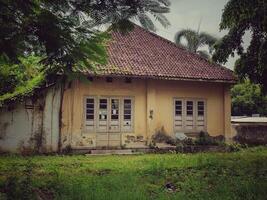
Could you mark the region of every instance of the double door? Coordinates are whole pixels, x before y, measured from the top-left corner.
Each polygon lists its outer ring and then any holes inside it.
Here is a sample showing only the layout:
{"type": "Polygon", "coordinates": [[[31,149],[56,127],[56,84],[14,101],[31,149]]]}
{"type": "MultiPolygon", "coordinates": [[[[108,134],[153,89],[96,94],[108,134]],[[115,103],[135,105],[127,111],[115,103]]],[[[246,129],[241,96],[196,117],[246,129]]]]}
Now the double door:
{"type": "Polygon", "coordinates": [[[96,142],[98,147],[103,147],[120,146],[121,144],[121,123],[120,125],[121,118],[120,120],[121,114],[121,106],[120,98],[112,97],[106,98],[102,97],[98,99],[98,111],[97,138],[96,142]]]}

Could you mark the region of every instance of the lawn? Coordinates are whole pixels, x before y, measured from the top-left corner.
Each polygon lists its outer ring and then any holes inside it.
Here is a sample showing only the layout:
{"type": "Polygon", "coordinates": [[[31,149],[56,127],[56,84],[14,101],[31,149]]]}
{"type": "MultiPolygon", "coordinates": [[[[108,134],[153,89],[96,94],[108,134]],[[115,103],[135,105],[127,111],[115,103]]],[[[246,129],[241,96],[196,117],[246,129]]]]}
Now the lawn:
{"type": "Polygon", "coordinates": [[[117,199],[199,199],[267,199],[267,148],[261,147],[243,150],[235,153],[210,153],[188,154],[152,154],[125,156],[85,156],[81,155],[69,156],[35,156],[31,157],[9,156],[0,156],[0,199],[32,199],[37,197],[41,199],[117,199]]]}

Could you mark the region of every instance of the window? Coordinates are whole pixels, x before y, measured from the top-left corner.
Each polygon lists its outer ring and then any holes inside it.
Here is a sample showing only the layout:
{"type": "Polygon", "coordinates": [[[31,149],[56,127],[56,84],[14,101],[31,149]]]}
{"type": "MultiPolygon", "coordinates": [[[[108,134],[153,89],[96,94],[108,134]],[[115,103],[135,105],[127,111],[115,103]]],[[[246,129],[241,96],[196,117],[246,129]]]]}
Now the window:
{"type": "Polygon", "coordinates": [[[197,101],[197,109],[196,124],[196,129],[199,130],[204,130],[205,128],[205,102],[203,101],[197,101]]]}
{"type": "Polygon", "coordinates": [[[132,129],[132,114],[133,110],[131,109],[133,109],[132,104],[132,99],[126,98],[123,101],[123,120],[122,125],[123,131],[131,131],[132,129]]]}
{"type": "Polygon", "coordinates": [[[111,120],[118,120],[119,118],[119,99],[111,99],[111,120]]]}
{"type": "Polygon", "coordinates": [[[186,106],[187,109],[186,114],[187,112],[187,116],[192,116],[193,114],[193,101],[187,101],[186,104],[187,108],[186,106]]]}
{"type": "Polygon", "coordinates": [[[182,100],[175,100],[174,103],[175,109],[174,124],[175,128],[178,129],[182,129],[183,122],[182,121],[182,112],[183,114],[182,107],[182,100]]]}
{"type": "Polygon", "coordinates": [[[180,131],[185,132],[205,130],[206,126],[205,125],[206,120],[206,116],[205,112],[206,104],[205,100],[185,99],[174,99],[174,131],[180,131]]]}
{"type": "Polygon", "coordinates": [[[180,100],[176,100],[175,103],[175,115],[177,116],[181,116],[182,114],[182,101],[180,100]]]}
{"type": "Polygon", "coordinates": [[[204,101],[199,101],[197,102],[198,116],[204,116],[204,101]]]}
{"type": "Polygon", "coordinates": [[[190,100],[191,101],[186,101],[186,112],[185,127],[188,130],[193,130],[194,128],[194,115],[193,117],[194,113],[194,102],[190,100]]]}
{"type": "Polygon", "coordinates": [[[86,129],[89,130],[94,130],[95,122],[95,99],[93,98],[86,98],[86,124],[85,122],[86,126],[86,129]]]}
{"type": "Polygon", "coordinates": [[[101,98],[93,97],[85,97],[85,130],[89,132],[131,132],[133,129],[133,98],[127,97],[99,97],[101,98]]]}
{"type": "Polygon", "coordinates": [[[97,111],[98,113],[98,123],[97,130],[102,131],[106,131],[108,130],[107,125],[108,127],[108,120],[107,122],[108,114],[108,99],[104,98],[100,98],[99,101],[99,107],[97,111]]]}

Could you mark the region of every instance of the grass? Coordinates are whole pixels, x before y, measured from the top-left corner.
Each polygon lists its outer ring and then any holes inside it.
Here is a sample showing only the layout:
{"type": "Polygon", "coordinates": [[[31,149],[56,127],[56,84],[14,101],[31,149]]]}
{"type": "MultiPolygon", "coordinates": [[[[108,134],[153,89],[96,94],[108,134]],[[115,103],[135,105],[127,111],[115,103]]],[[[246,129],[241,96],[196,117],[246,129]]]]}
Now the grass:
{"type": "Polygon", "coordinates": [[[80,155],[70,156],[39,156],[27,157],[13,156],[4,156],[0,157],[0,199],[32,199],[38,197],[42,199],[115,199],[196,199],[267,199],[267,148],[261,147],[243,150],[235,153],[212,153],[186,154],[153,154],[126,156],[96,156],[92,157],[80,155]],[[29,196],[30,193],[35,195],[29,196]]]}

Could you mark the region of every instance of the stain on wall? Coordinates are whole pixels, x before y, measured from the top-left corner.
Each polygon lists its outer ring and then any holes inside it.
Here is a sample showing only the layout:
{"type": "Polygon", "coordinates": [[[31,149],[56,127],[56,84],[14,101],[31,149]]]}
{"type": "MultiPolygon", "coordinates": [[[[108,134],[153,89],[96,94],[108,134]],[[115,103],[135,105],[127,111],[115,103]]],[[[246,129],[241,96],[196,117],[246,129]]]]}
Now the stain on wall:
{"type": "Polygon", "coordinates": [[[14,152],[30,151],[47,152],[54,152],[58,150],[59,122],[60,101],[61,97],[60,92],[60,85],[56,85],[41,91],[38,95],[39,96],[32,99],[26,99],[25,101],[14,104],[11,109],[6,106],[0,109],[0,145],[1,151],[14,152]]]}

